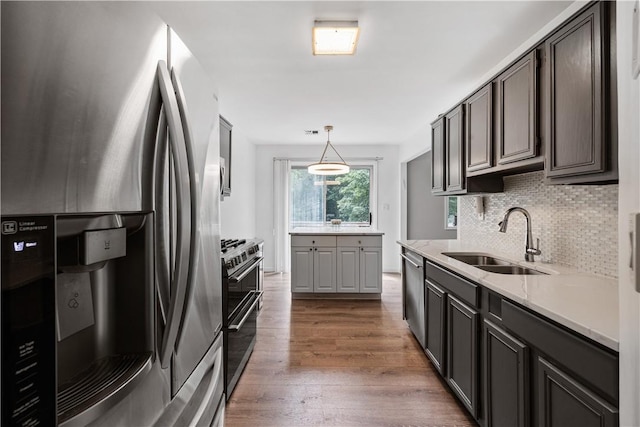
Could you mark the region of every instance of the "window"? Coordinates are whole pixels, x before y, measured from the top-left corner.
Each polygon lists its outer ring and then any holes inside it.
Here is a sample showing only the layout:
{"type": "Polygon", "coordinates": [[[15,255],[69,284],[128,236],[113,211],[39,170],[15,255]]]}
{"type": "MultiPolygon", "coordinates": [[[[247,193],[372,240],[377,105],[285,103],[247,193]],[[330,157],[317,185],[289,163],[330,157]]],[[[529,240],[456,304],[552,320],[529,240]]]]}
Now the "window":
{"type": "Polygon", "coordinates": [[[307,172],[306,166],[292,166],[290,176],[290,227],[328,225],[334,219],[340,219],[344,225],[369,225],[372,208],[372,186],[373,166],[351,166],[350,172],[344,175],[330,176],[312,175],[307,172]]]}
{"type": "Polygon", "coordinates": [[[457,229],[458,211],[458,197],[447,196],[445,203],[445,229],[457,229]]]}

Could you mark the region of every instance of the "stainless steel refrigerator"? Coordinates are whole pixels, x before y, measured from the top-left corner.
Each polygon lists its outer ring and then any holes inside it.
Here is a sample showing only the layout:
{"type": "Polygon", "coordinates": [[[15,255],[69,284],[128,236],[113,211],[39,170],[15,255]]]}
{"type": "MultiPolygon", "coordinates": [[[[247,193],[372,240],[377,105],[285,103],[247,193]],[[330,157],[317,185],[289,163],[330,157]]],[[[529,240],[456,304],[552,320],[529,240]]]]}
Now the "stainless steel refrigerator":
{"type": "Polygon", "coordinates": [[[2,266],[2,424],[81,425],[109,426],[222,425],[224,416],[221,320],[219,112],[215,85],[180,38],[142,2],[1,2],[1,105],[2,109],[1,154],[2,266]]]}

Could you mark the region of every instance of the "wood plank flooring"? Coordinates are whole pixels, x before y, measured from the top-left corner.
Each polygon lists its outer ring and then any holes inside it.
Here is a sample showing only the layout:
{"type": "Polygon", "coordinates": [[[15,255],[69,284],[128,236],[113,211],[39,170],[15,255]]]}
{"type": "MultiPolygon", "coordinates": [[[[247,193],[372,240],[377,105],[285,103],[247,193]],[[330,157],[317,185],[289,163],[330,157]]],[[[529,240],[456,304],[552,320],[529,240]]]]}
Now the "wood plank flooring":
{"type": "Polygon", "coordinates": [[[248,364],[227,405],[225,421],[227,427],[257,426],[264,427],[341,426],[476,426],[475,422],[455,398],[432,366],[412,335],[402,317],[401,282],[398,274],[384,274],[382,301],[318,300],[291,300],[289,277],[284,274],[265,274],[264,307],[259,315],[256,346],[248,364]]]}

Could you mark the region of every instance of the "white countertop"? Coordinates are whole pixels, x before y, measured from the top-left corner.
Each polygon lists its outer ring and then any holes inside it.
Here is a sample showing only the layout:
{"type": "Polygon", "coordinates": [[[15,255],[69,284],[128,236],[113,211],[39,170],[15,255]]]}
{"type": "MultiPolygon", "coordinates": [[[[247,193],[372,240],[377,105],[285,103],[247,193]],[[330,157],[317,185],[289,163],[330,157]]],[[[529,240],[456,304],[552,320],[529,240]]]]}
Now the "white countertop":
{"type": "Polygon", "coordinates": [[[618,280],[579,272],[574,269],[564,266],[524,261],[524,252],[521,259],[493,251],[487,251],[477,246],[466,244],[456,240],[408,240],[396,242],[402,246],[482,285],[607,347],[619,352],[619,335],[618,280]],[[489,254],[512,262],[516,264],[548,273],[548,275],[512,275],[487,272],[442,254],[444,252],[468,252],[489,254]]]}
{"type": "Polygon", "coordinates": [[[383,232],[370,227],[347,226],[341,225],[336,226],[312,227],[296,227],[288,233],[291,235],[383,235],[383,232]]]}

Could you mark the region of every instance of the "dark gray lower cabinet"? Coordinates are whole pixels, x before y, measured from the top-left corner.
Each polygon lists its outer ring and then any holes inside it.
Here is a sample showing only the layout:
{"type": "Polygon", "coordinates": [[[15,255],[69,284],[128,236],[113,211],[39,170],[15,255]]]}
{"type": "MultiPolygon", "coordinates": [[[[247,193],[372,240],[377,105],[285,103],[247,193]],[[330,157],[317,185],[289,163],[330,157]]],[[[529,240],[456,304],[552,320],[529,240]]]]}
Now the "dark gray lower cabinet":
{"type": "Polygon", "coordinates": [[[445,355],[445,336],[446,314],[446,293],[436,285],[427,280],[426,282],[426,314],[427,318],[426,331],[426,353],[440,374],[444,376],[446,374],[445,355]]]}
{"type": "Polygon", "coordinates": [[[528,365],[529,349],[524,343],[510,335],[489,321],[484,319],[485,359],[485,402],[487,426],[498,427],[529,427],[529,389],[530,385],[528,365]]]}
{"type": "MultiPolygon", "coordinates": [[[[457,397],[482,427],[596,427],[618,427],[619,359],[618,354],[516,303],[496,294],[443,266],[428,260],[424,262],[423,290],[424,294],[425,352],[457,397]]],[[[411,292],[405,289],[405,297],[411,292]]]]}
{"type": "Polygon", "coordinates": [[[453,390],[474,417],[477,417],[478,405],[478,312],[469,307],[450,295],[447,296],[447,360],[446,379],[453,390]]]}
{"type": "Polygon", "coordinates": [[[541,357],[537,360],[538,368],[539,422],[542,427],[612,427],[618,425],[618,410],[595,395],[575,380],[568,374],[541,357]]]}

